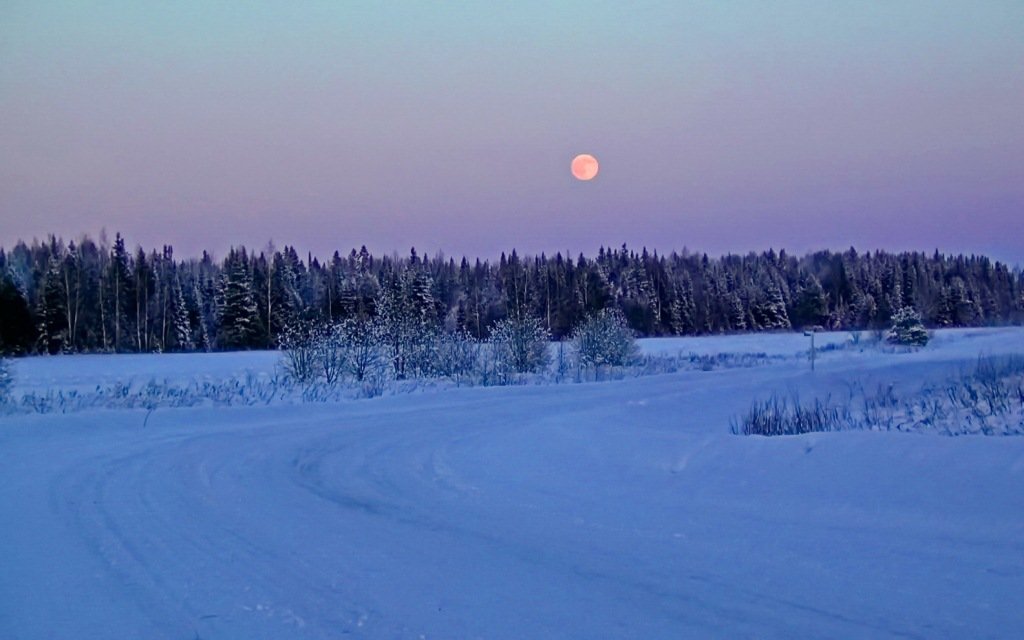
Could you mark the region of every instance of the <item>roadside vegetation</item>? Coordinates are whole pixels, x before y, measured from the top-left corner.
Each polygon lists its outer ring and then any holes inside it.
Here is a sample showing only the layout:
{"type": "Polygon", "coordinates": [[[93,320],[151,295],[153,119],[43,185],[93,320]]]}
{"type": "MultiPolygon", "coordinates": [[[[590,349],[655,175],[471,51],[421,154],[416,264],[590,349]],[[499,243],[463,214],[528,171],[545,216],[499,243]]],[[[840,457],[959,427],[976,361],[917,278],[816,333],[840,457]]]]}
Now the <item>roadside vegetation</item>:
{"type": "Polygon", "coordinates": [[[982,357],[970,368],[939,384],[926,385],[918,390],[905,392],[888,385],[868,390],[859,385],[852,385],[846,397],[838,400],[831,397],[804,402],[797,396],[774,395],[754,402],[747,412],[732,421],[731,430],[735,434],[773,436],[851,430],[860,430],[932,433],[949,436],[968,435],[1024,435],[1024,355],[982,357]]]}

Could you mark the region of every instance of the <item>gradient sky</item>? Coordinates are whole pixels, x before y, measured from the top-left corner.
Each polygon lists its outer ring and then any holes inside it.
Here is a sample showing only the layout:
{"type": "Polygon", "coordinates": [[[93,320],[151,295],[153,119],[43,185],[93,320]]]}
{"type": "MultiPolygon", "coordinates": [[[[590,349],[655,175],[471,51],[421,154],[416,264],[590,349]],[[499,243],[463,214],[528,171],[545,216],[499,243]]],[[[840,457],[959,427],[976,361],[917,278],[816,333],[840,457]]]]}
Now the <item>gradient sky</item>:
{"type": "Polygon", "coordinates": [[[608,2],[413,2],[221,2],[178,0],[174,2],[3,0],[0,4],[0,245],[53,233],[66,237],[118,230],[147,247],[172,242],[180,255],[242,243],[261,248],[269,239],[320,254],[365,244],[372,250],[493,256],[514,246],[522,252],[593,251],[601,244],[721,253],[783,247],[793,251],[844,247],[985,252],[1012,263],[1024,263],[1024,1],[1007,1],[608,2]],[[598,156],[602,173],[589,184],[572,180],[568,162],[580,151],[598,156]]]}

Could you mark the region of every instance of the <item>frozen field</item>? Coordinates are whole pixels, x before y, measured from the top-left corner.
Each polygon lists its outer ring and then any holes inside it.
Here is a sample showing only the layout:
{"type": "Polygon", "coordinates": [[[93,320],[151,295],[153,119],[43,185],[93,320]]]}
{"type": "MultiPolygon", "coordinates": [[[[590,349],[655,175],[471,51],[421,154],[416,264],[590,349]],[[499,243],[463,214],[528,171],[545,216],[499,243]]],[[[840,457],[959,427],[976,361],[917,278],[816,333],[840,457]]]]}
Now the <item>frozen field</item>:
{"type": "MultiPolygon", "coordinates": [[[[850,432],[771,438],[731,436],[729,420],[772,391],[797,391],[804,397],[843,392],[850,380],[910,389],[954,373],[982,355],[1024,353],[1024,329],[942,331],[928,348],[912,353],[884,353],[870,347],[826,351],[813,374],[796,353],[807,348],[807,338],[791,334],[644,341],[645,352],[712,354],[722,352],[786,356],[757,367],[684,372],[601,383],[431,390],[335,404],[171,409],[91,411],[69,415],[0,416],[0,638],[164,638],[182,640],[317,638],[852,638],[1010,638],[1024,635],[1024,438],[850,432]]],[[[89,387],[114,381],[271,375],[275,354],[51,357],[17,361],[18,391],[89,387]]],[[[817,344],[843,344],[848,334],[826,334],[817,344]]]]}

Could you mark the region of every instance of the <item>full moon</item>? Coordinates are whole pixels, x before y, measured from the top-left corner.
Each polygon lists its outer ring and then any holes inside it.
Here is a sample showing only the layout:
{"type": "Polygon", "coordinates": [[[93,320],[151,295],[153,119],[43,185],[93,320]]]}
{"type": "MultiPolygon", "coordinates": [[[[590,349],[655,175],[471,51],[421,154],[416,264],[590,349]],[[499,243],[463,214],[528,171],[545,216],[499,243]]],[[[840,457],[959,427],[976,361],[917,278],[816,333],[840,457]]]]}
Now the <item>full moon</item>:
{"type": "Polygon", "coordinates": [[[596,158],[589,154],[579,154],[571,161],[571,171],[573,176],[577,179],[583,181],[588,181],[594,178],[598,174],[599,168],[599,164],[596,158]]]}

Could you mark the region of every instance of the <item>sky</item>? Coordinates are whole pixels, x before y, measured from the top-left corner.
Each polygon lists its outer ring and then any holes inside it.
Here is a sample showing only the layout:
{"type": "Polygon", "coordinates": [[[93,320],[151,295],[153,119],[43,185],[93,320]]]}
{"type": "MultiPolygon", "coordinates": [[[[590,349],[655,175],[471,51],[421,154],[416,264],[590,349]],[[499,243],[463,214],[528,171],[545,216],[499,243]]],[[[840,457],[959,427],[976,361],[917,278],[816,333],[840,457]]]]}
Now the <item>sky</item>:
{"type": "Polygon", "coordinates": [[[0,4],[0,246],[53,233],[66,238],[118,231],[147,248],[173,243],[178,255],[276,243],[323,255],[364,245],[372,250],[491,257],[515,247],[521,253],[594,252],[600,245],[719,253],[784,248],[792,252],[841,248],[981,252],[1016,265],[1024,262],[1024,7],[1020,0],[607,2],[359,2],[346,0],[290,2],[179,0],[175,2],[3,0],[0,4]],[[573,180],[568,165],[578,152],[597,156],[601,173],[589,183],[573,180]]]}

